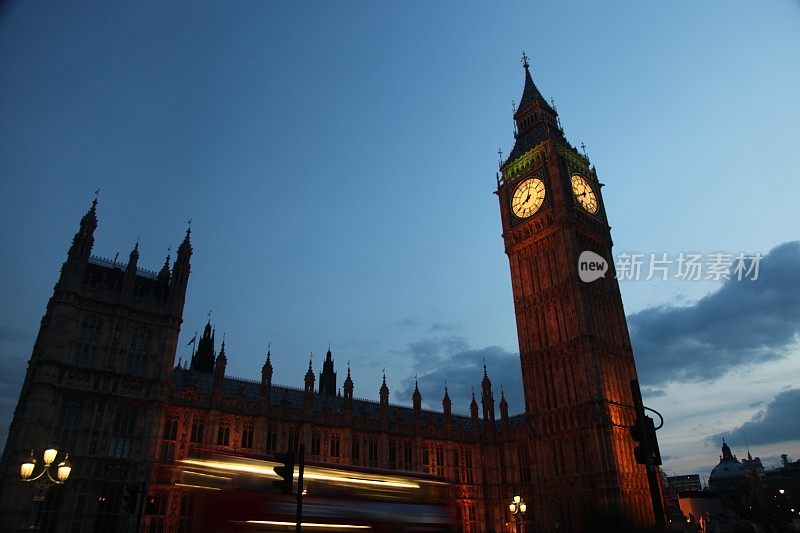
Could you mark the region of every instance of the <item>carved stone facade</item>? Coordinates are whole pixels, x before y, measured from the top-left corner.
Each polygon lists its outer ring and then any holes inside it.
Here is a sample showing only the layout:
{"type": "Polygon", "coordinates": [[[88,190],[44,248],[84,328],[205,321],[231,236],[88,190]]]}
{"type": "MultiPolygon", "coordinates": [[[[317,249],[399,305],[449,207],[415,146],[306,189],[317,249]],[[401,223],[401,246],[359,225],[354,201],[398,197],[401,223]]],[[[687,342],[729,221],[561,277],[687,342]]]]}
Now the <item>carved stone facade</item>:
{"type": "Polygon", "coordinates": [[[96,199],[81,221],[44,314],[17,405],[2,460],[2,484],[0,488],[0,530],[18,529],[38,520],[44,530],[119,530],[128,519],[119,513],[122,485],[146,481],[157,453],[164,410],[169,397],[169,382],[181,322],[190,267],[191,248],[189,230],[179,247],[176,260],[170,269],[169,257],[159,273],[138,268],[138,245],[131,251],[127,265],[91,256],[97,222],[96,199]],[[48,488],[43,507],[32,516],[32,497],[40,495],[36,487],[19,481],[19,466],[33,449],[40,453],[50,446],[69,453],[74,469],[67,485],[48,488]]]}
{"type": "Polygon", "coordinates": [[[528,530],[588,531],[597,516],[634,524],[652,523],[645,469],[635,463],[628,427],[635,419],[629,386],[636,373],[618,285],[611,275],[588,284],[577,278],[579,252],[590,249],[610,261],[611,240],[595,169],[564,138],[555,112],[534,86],[526,64],[524,93],[515,117],[518,127],[515,147],[497,179],[506,252],[509,257],[519,338],[526,413],[510,417],[502,392],[497,421],[491,381],[485,368],[481,391],[482,417],[474,396],[467,417],[454,414],[445,388],[440,412],[423,410],[418,387],[412,397],[412,407],[390,404],[385,377],[377,401],[356,399],[349,370],[338,394],[332,353],[325,355],[319,388],[310,362],[303,389],[272,384],[272,357],[268,351],[259,381],[227,377],[224,340],[217,353],[212,325],[207,323],[190,365],[173,367],[190,268],[190,231],[186,233],[171,269],[169,257],[159,273],[138,269],[138,244],[125,265],[90,256],[97,222],[95,202],[81,221],[41,324],[3,456],[0,492],[0,523],[5,531],[30,524],[33,490],[18,480],[19,465],[32,448],[40,451],[52,445],[69,452],[75,468],[68,483],[49,494],[39,512],[42,529],[50,531],[134,531],[136,516],[123,512],[123,487],[145,486],[149,505],[140,525],[147,531],[200,531],[193,521],[194,493],[175,462],[191,456],[195,447],[266,457],[304,442],[309,460],[325,463],[425,472],[444,477],[450,483],[451,499],[457,510],[459,532],[512,531],[507,504],[516,493],[528,500],[528,530]],[[539,179],[547,190],[534,212],[517,218],[510,205],[519,183],[539,179]],[[582,176],[597,199],[595,211],[589,213],[569,183],[574,175],[582,176]]]}
{"type": "MultiPolygon", "coordinates": [[[[501,422],[478,418],[478,403],[473,400],[471,417],[452,414],[449,396],[445,389],[442,413],[422,409],[419,389],[414,392],[412,408],[391,404],[385,380],[379,391],[381,401],[358,399],[353,396],[354,386],[348,367],[341,394],[330,396],[315,389],[315,376],[310,364],[304,389],[272,384],[272,354],[268,352],[259,382],[175,367],[172,372],[172,385],[161,434],[158,471],[150,490],[167,501],[162,515],[147,517],[148,523],[160,522],[167,531],[191,531],[191,520],[180,512],[182,502],[190,501],[192,488],[175,488],[175,483],[186,482],[175,462],[192,456],[192,448],[266,456],[292,449],[299,443],[305,443],[307,459],[316,462],[428,473],[444,477],[451,483],[452,498],[462,522],[462,531],[504,531],[506,522],[505,509],[513,488],[519,488],[529,477],[528,469],[520,466],[519,458],[528,457],[527,430],[523,416],[509,417],[507,402],[500,395],[501,422]]],[[[491,381],[485,375],[483,405],[485,412],[494,412],[491,381]]],[[[227,359],[223,347],[217,356],[215,370],[227,359]]],[[[209,323],[205,335],[212,335],[209,323]]],[[[329,351],[326,361],[334,362],[329,351]]]]}

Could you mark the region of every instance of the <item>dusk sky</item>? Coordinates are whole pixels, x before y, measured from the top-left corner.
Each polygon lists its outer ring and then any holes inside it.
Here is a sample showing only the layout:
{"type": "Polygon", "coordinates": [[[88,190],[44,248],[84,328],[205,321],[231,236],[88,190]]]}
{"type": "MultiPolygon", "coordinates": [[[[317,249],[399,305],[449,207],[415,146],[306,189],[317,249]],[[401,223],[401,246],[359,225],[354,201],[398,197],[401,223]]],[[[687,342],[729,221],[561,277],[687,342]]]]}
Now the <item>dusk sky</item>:
{"type": "Polygon", "coordinates": [[[341,383],[350,360],[356,396],[376,400],[384,367],[393,403],[408,404],[417,374],[425,406],[439,410],[446,378],[455,411],[467,413],[470,389],[480,383],[484,357],[498,397],[501,384],[514,414],[524,410],[508,262],[504,253],[495,180],[499,147],[506,155],[513,144],[512,104],[523,92],[522,51],[530,57],[532,77],[546,98],[553,98],[567,137],[576,147],[583,143],[599,175],[617,254],[762,254],[758,280],[623,280],[621,286],[646,402],[667,418],[659,437],[667,474],[707,473],[716,464],[722,435],[741,458],[749,450],[772,465],[780,453],[800,457],[800,97],[800,3],[776,2],[404,2],[5,2],[0,9],[0,296],[0,440],[3,444],[45,306],[78,223],[100,188],[94,255],[125,261],[138,238],[142,267],[158,271],[192,219],[192,270],[177,358],[191,357],[189,341],[210,316],[219,338],[225,333],[229,375],[257,379],[270,342],[276,383],[300,386],[311,351],[316,372],[330,342],[341,383]]]}

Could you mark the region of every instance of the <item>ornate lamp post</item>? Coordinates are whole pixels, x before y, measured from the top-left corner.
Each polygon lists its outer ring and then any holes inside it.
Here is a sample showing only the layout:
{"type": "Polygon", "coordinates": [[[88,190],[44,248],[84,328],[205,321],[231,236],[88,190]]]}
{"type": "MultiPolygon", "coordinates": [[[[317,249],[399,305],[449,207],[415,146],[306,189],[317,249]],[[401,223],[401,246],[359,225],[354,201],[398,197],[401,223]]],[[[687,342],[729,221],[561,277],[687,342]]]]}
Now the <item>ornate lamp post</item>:
{"type": "Polygon", "coordinates": [[[23,481],[29,482],[38,480],[46,474],[48,479],[52,482],[58,484],[63,484],[69,477],[71,470],[71,466],[68,461],[68,454],[66,454],[62,462],[58,464],[55,479],[50,470],[50,466],[55,460],[58,453],[56,449],[51,448],[44,451],[43,458],[44,462],[44,466],[41,472],[34,477],[32,477],[36,464],[35,454],[32,450],[30,456],[20,467],[20,474],[23,481]]]}
{"type": "Polygon", "coordinates": [[[55,478],[51,470],[51,466],[55,461],[58,454],[57,450],[53,448],[49,448],[43,452],[43,459],[44,463],[41,472],[34,476],[34,471],[37,463],[34,452],[32,450],[29,458],[20,466],[20,473],[22,481],[29,482],[37,482],[33,500],[34,504],[31,510],[31,525],[28,529],[39,529],[41,525],[43,507],[47,491],[51,483],[54,484],[64,484],[69,477],[72,468],[68,461],[68,454],[65,453],[62,461],[56,465],[55,478]]]}
{"type": "Polygon", "coordinates": [[[515,519],[516,525],[516,533],[522,533],[524,532],[523,516],[526,512],[527,506],[520,496],[515,495],[509,505],[509,510],[513,515],[515,519]]]}

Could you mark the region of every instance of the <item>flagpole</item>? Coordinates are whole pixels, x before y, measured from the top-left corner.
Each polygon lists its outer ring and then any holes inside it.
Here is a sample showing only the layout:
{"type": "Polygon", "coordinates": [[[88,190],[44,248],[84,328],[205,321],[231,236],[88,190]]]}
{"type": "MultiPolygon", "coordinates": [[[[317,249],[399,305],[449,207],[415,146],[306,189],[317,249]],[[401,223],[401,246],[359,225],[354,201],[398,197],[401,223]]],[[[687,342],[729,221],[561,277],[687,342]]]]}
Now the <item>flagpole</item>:
{"type": "Polygon", "coordinates": [[[187,345],[190,344],[192,345],[192,360],[194,357],[195,353],[197,336],[197,332],[196,331],[192,339],[187,344],[187,345]]]}

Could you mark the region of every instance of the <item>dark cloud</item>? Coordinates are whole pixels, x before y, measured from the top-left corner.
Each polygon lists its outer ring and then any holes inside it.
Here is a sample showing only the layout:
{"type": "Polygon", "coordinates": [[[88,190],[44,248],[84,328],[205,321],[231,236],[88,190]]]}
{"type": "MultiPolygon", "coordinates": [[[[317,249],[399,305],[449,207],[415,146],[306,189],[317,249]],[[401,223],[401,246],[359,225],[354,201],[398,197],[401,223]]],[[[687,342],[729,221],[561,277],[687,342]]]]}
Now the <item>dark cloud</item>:
{"type": "Polygon", "coordinates": [[[800,334],[800,284],[797,280],[800,269],[800,240],[778,245],[761,259],[758,280],[729,280],[717,291],[686,307],[661,306],[640,311],[629,316],[628,321],[640,376],[643,383],[658,384],[670,381],[686,381],[695,382],[715,380],[735,368],[779,359],[787,355],[800,334]]]}
{"type": "Polygon", "coordinates": [[[761,407],[762,405],[766,405],[764,401],[757,401],[750,404],[749,405],[750,408],[754,408],[761,407]]]}
{"type": "Polygon", "coordinates": [[[404,327],[413,327],[418,326],[420,322],[417,318],[413,317],[405,317],[395,321],[394,324],[395,326],[404,327]]]}
{"type": "Polygon", "coordinates": [[[16,357],[2,356],[0,359],[0,449],[4,448],[8,430],[19,396],[27,365],[26,360],[22,358],[16,357]]]}
{"type": "Polygon", "coordinates": [[[770,444],[800,439],[800,417],[798,417],[798,406],[800,406],[800,389],[791,389],[779,393],[765,408],[754,415],[751,420],[730,431],[714,435],[707,439],[719,443],[723,437],[730,443],[747,443],[751,445],[770,444]]]}
{"type": "MultiPolygon", "coordinates": [[[[450,322],[439,320],[434,320],[427,328],[429,332],[440,334],[457,330],[462,328],[462,325],[458,322],[450,322]]],[[[423,320],[415,316],[407,316],[399,319],[393,322],[393,326],[403,328],[417,328],[426,325],[423,320]]]]}
{"type": "MultiPolygon", "coordinates": [[[[444,386],[446,381],[454,412],[464,414],[469,414],[469,406],[473,387],[476,393],[476,398],[480,403],[481,382],[483,378],[483,365],[485,360],[489,376],[492,382],[496,410],[499,417],[500,389],[502,385],[511,415],[524,410],[519,356],[494,345],[480,349],[471,348],[465,338],[458,336],[448,336],[429,339],[409,344],[408,349],[403,355],[412,357],[413,369],[417,372],[424,407],[441,411],[444,386]]],[[[400,389],[396,391],[396,397],[410,399],[415,387],[413,376],[404,380],[400,389]]]]}
{"type": "Polygon", "coordinates": [[[8,326],[0,325],[0,342],[7,342],[11,343],[18,342],[29,342],[34,339],[34,335],[30,333],[8,326]]]}
{"type": "Polygon", "coordinates": [[[646,397],[653,398],[666,396],[667,392],[663,389],[645,387],[641,391],[643,396],[646,397]]]}
{"type": "Polygon", "coordinates": [[[461,329],[461,324],[457,322],[456,323],[438,322],[434,322],[430,327],[430,332],[446,332],[461,329]]]}

